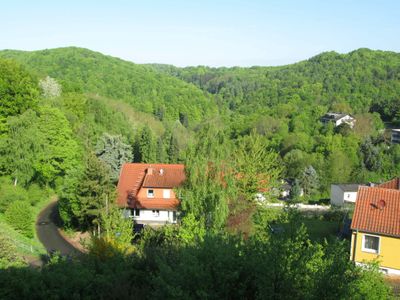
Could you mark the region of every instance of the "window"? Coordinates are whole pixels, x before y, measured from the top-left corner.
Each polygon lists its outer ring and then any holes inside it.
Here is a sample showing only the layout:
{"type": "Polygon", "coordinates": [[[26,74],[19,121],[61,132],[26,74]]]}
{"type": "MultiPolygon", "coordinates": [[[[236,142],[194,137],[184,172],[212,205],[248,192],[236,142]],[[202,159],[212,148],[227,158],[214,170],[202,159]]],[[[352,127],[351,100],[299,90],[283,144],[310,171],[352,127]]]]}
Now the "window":
{"type": "Polygon", "coordinates": [[[375,253],[379,253],[380,243],[380,237],[378,236],[367,235],[363,235],[362,246],[362,251],[366,252],[375,253]]]}
{"type": "Polygon", "coordinates": [[[147,197],[150,198],[154,198],[154,190],[152,189],[148,189],[147,192],[147,197]]]}
{"type": "Polygon", "coordinates": [[[140,215],[140,210],[138,209],[134,209],[134,215],[135,217],[139,217],[140,215]]]}
{"type": "Polygon", "coordinates": [[[177,218],[177,212],[175,211],[173,211],[173,222],[176,222],[177,218]]]}
{"type": "Polygon", "coordinates": [[[153,216],[155,217],[159,217],[159,210],[152,210],[153,216]]]}
{"type": "Polygon", "coordinates": [[[164,189],[163,192],[163,198],[170,198],[170,190],[168,189],[164,189]]]}

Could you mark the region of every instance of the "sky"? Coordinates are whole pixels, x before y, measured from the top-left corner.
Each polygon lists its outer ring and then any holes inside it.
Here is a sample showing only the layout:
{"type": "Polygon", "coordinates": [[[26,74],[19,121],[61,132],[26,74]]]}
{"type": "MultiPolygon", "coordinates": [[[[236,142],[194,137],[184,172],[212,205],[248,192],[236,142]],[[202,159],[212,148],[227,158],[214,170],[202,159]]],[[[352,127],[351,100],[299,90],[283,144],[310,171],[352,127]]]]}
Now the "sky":
{"type": "Polygon", "coordinates": [[[400,0],[267,0],[185,0],[130,0],[97,1],[91,0],[50,0],[23,1],[19,0],[0,0],[0,49],[36,50],[70,46],[83,47],[137,63],[162,63],[183,66],[195,65],[224,66],[283,65],[306,59],[325,51],[334,51],[345,53],[360,48],[378,49],[400,52],[400,0]]]}

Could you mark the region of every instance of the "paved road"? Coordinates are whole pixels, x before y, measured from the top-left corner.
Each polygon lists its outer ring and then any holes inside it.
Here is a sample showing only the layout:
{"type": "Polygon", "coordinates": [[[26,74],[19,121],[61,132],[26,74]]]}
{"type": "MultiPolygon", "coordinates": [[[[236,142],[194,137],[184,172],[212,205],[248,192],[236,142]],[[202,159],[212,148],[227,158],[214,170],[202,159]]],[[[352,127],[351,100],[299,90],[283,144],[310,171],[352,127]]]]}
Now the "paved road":
{"type": "Polygon", "coordinates": [[[51,203],[44,209],[40,213],[37,219],[36,228],[37,234],[39,239],[48,251],[57,251],[61,253],[61,255],[68,255],[79,254],[79,251],[75,248],[62,237],[59,232],[55,223],[58,218],[57,203],[56,201],[51,203]]]}

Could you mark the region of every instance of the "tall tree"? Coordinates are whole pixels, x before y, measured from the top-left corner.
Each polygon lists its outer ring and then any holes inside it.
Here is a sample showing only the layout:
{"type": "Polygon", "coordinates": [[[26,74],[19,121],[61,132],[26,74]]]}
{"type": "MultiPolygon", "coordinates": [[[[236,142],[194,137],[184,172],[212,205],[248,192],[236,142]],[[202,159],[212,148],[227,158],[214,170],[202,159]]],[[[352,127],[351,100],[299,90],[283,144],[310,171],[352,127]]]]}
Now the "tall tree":
{"type": "Polygon", "coordinates": [[[4,139],[0,139],[0,152],[1,156],[0,161],[0,169],[3,169],[4,173],[9,174],[13,177],[15,186],[19,181],[22,185],[26,185],[31,181],[35,174],[35,164],[37,160],[37,154],[40,149],[40,133],[38,127],[38,116],[34,111],[29,110],[18,117],[10,117],[8,120],[8,133],[4,139]]]}
{"type": "Polygon", "coordinates": [[[233,155],[233,167],[236,173],[237,171],[236,178],[239,193],[245,196],[248,201],[254,201],[256,193],[264,192],[266,193],[276,186],[277,183],[281,176],[283,170],[279,160],[279,154],[271,150],[268,150],[268,141],[263,137],[253,131],[250,135],[245,136],[240,139],[233,155]]]}
{"type": "Polygon", "coordinates": [[[319,188],[319,180],[318,175],[316,171],[312,165],[308,165],[304,170],[299,182],[301,187],[302,187],[305,195],[311,195],[317,192],[319,188]]]}
{"type": "Polygon", "coordinates": [[[96,153],[97,157],[107,165],[110,169],[111,179],[115,181],[117,180],[123,163],[132,162],[133,158],[133,154],[132,149],[130,145],[124,143],[121,135],[111,135],[107,133],[103,133],[103,134],[98,141],[96,147],[96,153]]]}
{"type": "Polygon", "coordinates": [[[110,179],[109,168],[107,168],[103,162],[98,159],[94,153],[89,153],[86,158],[85,163],[85,167],[82,173],[72,174],[67,182],[70,186],[64,186],[64,192],[60,202],[60,214],[68,225],[76,226],[82,229],[86,229],[96,227],[100,227],[100,220],[101,212],[108,202],[112,202],[114,189],[110,179]]]}
{"type": "Polygon", "coordinates": [[[60,96],[61,94],[62,88],[61,86],[55,79],[48,76],[47,77],[39,81],[39,85],[42,90],[42,93],[45,98],[55,98],[60,96]]]}
{"type": "Polygon", "coordinates": [[[156,144],[155,142],[153,133],[149,126],[145,125],[142,129],[139,135],[136,140],[134,148],[135,150],[134,157],[136,162],[151,163],[155,163],[156,161],[156,144]]]}
{"type": "Polygon", "coordinates": [[[13,61],[0,59],[0,133],[5,130],[5,121],[8,116],[14,116],[22,113],[28,109],[36,107],[37,103],[37,99],[39,95],[37,79],[32,76],[20,65],[13,61]]]}

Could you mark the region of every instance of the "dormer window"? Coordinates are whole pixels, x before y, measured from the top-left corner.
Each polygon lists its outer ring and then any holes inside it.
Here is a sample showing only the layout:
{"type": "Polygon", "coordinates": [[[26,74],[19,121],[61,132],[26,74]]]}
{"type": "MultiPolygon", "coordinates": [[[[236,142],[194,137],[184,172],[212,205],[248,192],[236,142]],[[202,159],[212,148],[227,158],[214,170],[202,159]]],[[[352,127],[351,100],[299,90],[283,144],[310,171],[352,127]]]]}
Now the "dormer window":
{"type": "Polygon", "coordinates": [[[154,190],[155,189],[148,189],[147,192],[147,197],[150,198],[154,198],[155,197],[154,190]]]}

